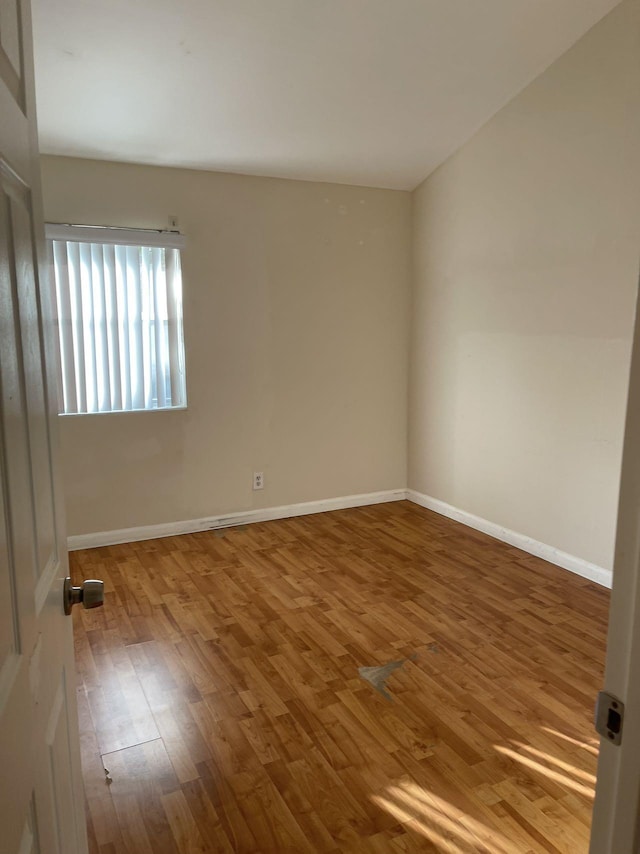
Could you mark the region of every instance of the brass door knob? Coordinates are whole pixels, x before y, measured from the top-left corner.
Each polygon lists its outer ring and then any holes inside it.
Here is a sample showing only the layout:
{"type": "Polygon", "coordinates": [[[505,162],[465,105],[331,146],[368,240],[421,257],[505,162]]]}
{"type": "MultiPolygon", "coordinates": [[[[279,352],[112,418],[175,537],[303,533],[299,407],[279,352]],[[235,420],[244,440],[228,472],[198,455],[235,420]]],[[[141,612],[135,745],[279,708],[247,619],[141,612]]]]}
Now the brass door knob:
{"type": "Polygon", "coordinates": [[[64,611],[66,615],[70,615],[73,605],[81,603],[85,609],[93,608],[102,606],[104,602],[104,585],[103,581],[94,579],[85,580],[80,587],[72,586],[70,577],[66,577],[64,584],[63,594],[64,604],[64,611]]]}

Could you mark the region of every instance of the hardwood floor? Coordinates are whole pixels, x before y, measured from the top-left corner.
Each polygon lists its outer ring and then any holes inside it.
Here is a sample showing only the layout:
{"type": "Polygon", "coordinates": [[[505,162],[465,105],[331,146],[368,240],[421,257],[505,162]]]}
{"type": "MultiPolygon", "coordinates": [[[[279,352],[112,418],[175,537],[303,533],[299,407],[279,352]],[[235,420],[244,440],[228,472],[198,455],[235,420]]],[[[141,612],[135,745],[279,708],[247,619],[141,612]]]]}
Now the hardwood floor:
{"type": "Polygon", "coordinates": [[[74,612],[80,718],[90,842],[92,854],[195,854],[199,852],[327,852],[451,852],[455,854],[526,854],[530,852],[587,853],[598,741],[592,726],[593,701],[602,683],[608,592],[594,584],[405,501],[237,528],[72,553],[73,578],[103,577],[106,588],[105,609],[74,612]],[[380,665],[408,658],[387,680],[391,702],[359,675],[358,667],[380,665]]]}

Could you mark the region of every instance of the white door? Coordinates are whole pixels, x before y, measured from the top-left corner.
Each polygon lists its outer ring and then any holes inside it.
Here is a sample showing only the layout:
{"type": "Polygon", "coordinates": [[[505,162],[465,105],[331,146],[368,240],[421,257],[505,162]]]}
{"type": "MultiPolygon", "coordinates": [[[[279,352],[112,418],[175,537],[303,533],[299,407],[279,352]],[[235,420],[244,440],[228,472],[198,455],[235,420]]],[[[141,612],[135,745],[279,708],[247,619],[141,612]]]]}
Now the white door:
{"type": "Polygon", "coordinates": [[[605,690],[624,703],[624,714],[621,745],[617,746],[607,737],[601,738],[591,840],[591,854],[639,854],[640,850],[640,316],[636,314],[623,459],[612,596],[610,612],[605,681],[605,690]]]}
{"type": "Polygon", "coordinates": [[[55,354],[45,266],[43,262],[44,234],[42,221],[35,116],[30,8],[24,0],[0,0],[0,849],[3,854],[84,854],[87,849],[75,700],[72,625],[63,610],[63,582],[67,572],[67,554],[56,468],[55,354]]]}

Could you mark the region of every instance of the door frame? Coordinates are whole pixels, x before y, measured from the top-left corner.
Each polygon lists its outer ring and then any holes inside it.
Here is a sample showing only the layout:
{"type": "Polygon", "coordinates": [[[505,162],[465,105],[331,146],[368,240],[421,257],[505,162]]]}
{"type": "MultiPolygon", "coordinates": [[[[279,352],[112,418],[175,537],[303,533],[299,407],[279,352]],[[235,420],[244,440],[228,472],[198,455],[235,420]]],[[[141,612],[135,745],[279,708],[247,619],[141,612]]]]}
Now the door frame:
{"type": "Polygon", "coordinates": [[[640,710],[640,310],[636,305],[623,452],[611,602],[610,608],[604,689],[624,703],[624,716],[621,745],[617,746],[601,736],[592,824],[590,854],[638,854],[640,850],[640,710]]]}

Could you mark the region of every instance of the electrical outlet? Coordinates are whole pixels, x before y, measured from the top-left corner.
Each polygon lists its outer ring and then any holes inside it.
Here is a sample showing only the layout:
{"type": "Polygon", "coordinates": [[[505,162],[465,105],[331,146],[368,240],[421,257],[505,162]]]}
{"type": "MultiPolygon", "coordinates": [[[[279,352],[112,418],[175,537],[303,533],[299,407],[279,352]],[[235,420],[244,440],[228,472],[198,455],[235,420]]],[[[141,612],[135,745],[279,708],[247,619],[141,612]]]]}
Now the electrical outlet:
{"type": "Polygon", "coordinates": [[[263,489],[264,485],[264,476],[263,472],[253,472],[253,490],[259,490],[263,489]]]}

